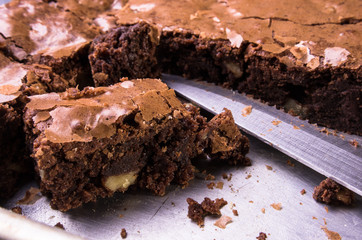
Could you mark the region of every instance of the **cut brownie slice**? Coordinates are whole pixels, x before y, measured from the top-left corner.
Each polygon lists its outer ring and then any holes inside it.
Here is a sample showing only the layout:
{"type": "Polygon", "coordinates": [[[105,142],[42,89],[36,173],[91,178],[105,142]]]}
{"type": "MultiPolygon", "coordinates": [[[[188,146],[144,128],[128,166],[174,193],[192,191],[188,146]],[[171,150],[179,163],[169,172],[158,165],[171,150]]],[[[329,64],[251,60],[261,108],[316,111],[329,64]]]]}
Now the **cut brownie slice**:
{"type": "MultiPolygon", "coordinates": [[[[41,179],[41,191],[51,197],[51,207],[64,211],[77,207],[86,202],[95,201],[97,197],[111,196],[116,191],[124,191],[131,185],[137,183],[142,188],[148,189],[159,195],[164,195],[167,186],[171,183],[186,185],[189,180],[193,178],[194,168],[190,161],[203,152],[204,147],[208,145],[209,137],[213,135],[212,130],[217,128],[217,124],[213,126],[209,126],[205,119],[199,115],[196,108],[186,108],[176,97],[173,91],[158,79],[141,79],[129,81],[123,78],[122,82],[109,87],[89,88],[79,91],[73,88],[64,93],[59,94],[55,93],[33,96],[27,105],[24,120],[26,125],[27,139],[41,179]]],[[[237,150],[234,145],[229,151],[246,153],[248,149],[247,139],[243,139],[244,143],[237,150]]],[[[239,130],[235,128],[235,135],[240,134],[239,130]]]]}
{"type": "Polygon", "coordinates": [[[137,78],[158,77],[160,76],[160,70],[157,65],[156,50],[159,40],[158,28],[144,22],[141,22],[133,25],[127,25],[112,29],[109,33],[96,37],[93,41],[90,50],[89,60],[92,70],[93,77],[95,82],[95,86],[107,86],[118,82],[121,77],[137,78]]]}

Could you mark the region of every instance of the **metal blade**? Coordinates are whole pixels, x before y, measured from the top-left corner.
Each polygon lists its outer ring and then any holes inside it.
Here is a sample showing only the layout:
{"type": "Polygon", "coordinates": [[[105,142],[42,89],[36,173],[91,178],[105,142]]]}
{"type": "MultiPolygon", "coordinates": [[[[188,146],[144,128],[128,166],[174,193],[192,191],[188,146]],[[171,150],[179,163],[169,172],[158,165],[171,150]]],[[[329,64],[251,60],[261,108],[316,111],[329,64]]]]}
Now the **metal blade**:
{"type": "Polygon", "coordinates": [[[164,74],[162,80],[170,87],[183,97],[193,102],[200,107],[207,110],[212,113],[216,114],[221,113],[225,107],[232,111],[236,124],[245,132],[271,145],[285,154],[306,165],[318,172],[333,179],[358,194],[362,196],[362,151],[361,147],[355,147],[349,142],[354,140],[362,144],[362,137],[343,133],[333,134],[327,134],[320,132],[320,128],[308,123],[307,121],[301,120],[273,107],[268,106],[257,101],[235,92],[209,83],[192,80],[187,80],[178,76],[164,74]],[[243,116],[242,111],[245,107],[252,105],[252,111],[249,115],[243,116]],[[281,121],[279,124],[275,121],[281,121]]]}

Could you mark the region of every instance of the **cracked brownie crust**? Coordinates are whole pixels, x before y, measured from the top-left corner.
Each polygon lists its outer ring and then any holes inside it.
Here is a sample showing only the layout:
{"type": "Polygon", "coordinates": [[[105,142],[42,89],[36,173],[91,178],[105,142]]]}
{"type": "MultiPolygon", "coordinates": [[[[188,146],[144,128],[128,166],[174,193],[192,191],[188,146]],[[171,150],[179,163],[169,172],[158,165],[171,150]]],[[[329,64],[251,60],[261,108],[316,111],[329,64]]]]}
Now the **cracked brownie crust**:
{"type": "MultiPolygon", "coordinates": [[[[211,153],[226,157],[219,160],[229,161],[228,157],[240,156],[248,152],[248,140],[242,137],[236,126],[230,134],[242,139],[242,143],[227,149],[228,142],[213,137],[218,128],[224,129],[223,122],[217,118],[228,119],[228,124],[234,124],[230,118],[230,112],[226,111],[208,123],[198,113],[197,108],[182,105],[171,90],[159,80],[151,79],[128,80],[123,78],[122,82],[109,87],[87,88],[81,91],[71,88],[60,94],[54,93],[32,96],[26,107],[24,119],[26,126],[27,140],[41,180],[40,184],[42,192],[50,197],[52,207],[64,211],[77,207],[84,203],[95,200],[99,197],[112,196],[115,191],[125,191],[131,185],[136,184],[141,188],[149,189],[156,194],[163,195],[171,183],[186,185],[193,178],[194,170],[191,160],[203,153],[205,148],[217,142],[220,146],[224,143],[224,148],[215,150],[211,153]]],[[[238,164],[244,164],[240,157],[238,164]]]]}

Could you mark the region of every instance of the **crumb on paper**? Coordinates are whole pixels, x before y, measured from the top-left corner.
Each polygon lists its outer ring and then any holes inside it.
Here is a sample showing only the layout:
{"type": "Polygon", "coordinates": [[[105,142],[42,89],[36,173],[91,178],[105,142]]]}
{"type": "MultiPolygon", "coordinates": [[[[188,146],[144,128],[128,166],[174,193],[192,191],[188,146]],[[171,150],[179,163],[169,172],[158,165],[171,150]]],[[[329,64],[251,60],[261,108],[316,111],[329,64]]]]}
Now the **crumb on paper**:
{"type": "Polygon", "coordinates": [[[301,205],[303,205],[303,203],[301,202],[298,203],[301,205]]]}
{"type": "Polygon", "coordinates": [[[324,224],[325,225],[327,225],[327,222],[325,218],[323,218],[324,224]]]}
{"type": "Polygon", "coordinates": [[[340,235],[339,234],[339,233],[332,231],[328,230],[327,227],[323,226],[321,228],[325,233],[328,239],[329,240],[340,240],[342,239],[340,235]]]}
{"type": "Polygon", "coordinates": [[[216,188],[220,189],[223,189],[224,183],[220,181],[218,183],[217,181],[216,188]]]}
{"type": "Polygon", "coordinates": [[[62,223],[59,222],[53,226],[64,230],[65,230],[65,229],[62,223]]]}
{"type": "Polygon", "coordinates": [[[250,203],[254,203],[251,199],[249,202],[250,203]]]}
{"type": "Polygon", "coordinates": [[[245,107],[242,109],[242,116],[245,117],[251,113],[252,111],[252,106],[250,105],[245,107]]]}
{"type": "Polygon", "coordinates": [[[176,206],[174,202],[171,202],[171,204],[174,208],[176,206]]]}
{"type": "Polygon", "coordinates": [[[272,128],[270,129],[266,130],[269,132],[273,130],[272,128]]]}
{"type": "Polygon", "coordinates": [[[318,219],[314,216],[312,216],[313,221],[314,220],[316,220],[318,219]]]}
{"type": "Polygon", "coordinates": [[[302,124],[301,123],[300,127],[304,127],[306,125],[302,124]]]}
{"type": "Polygon", "coordinates": [[[296,166],[295,165],[294,162],[293,164],[291,160],[287,160],[287,164],[292,167],[296,166]]]}
{"type": "Polygon", "coordinates": [[[211,174],[208,174],[205,178],[205,180],[215,180],[215,176],[211,174]]]}
{"type": "Polygon", "coordinates": [[[268,171],[269,170],[273,170],[272,166],[268,165],[265,165],[268,171]]]}
{"type": "Polygon", "coordinates": [[[215,183],[213,182],[211,182],[207,184],[207,188],[210,189],[214,189],[215,185],[215,183]]]}
{"type": "Polygon", "coordinates": [[[306,190],[304,189],[302,189],[300,193],[302,194],[300,195],[302,195],[306,194],[306,190]]]}
{"type": "Polygon", "coordinates": [[[127,237],[127,232],[125,228],[122,228],[120,235],[121,235],[122,239],[128,238],[127,237]]]}
{"type": "Polygon", "coordinates": [[[247,179],[248,179],[252,177],[252,176],[253,175],[249,174],[244,178],[247,179]]]}
{"type": "Polygon", "coordinates": [[[232,222],[232,218],[228,216],[224,215],[220,217],[214,224],[216,226],[220,228],[225,229],[227,224],[231,223],[232,222]]]}
{"type": "Polygon", "coordinates": [[[282,121],[277,120],[273,120],[272,123],[272,124],[276,126],[280,124],[282,121]]]}
{"type": "Polygon", "coordinates": [[[11,208],[11,211],[17,214],[23,215],[22,214],[22,208],[20,206],[16,206],[16,207],[11,208]]]}
{"type": "Polygon", "coordinates": [[[123,214],[119,214],[119,218],[123,218],[125,216],[123,214]]]}
{"type": "Polygon", "coordinates": [[[264,215],[265,213],[265,208],[262,208],[261,211],[264,215]]]}
{"type": "Polygon", "coordinates": [[[297,130],[301,129],[298,127],[299,126],[293,125],[293,128],[297,130]]]}
{"type": "Polygon", "coordinates": [[[340,134],[340,139],[341,137],[344,141],[345,137],[343,134],[342,134],[340,134]]]}
{"type": "Polygon", "coordinates": [[[268,237],[267,236],[264,232],[260,232],[258,237],[256,237],[256,239],[260,240],[264,240],[268,237]]]}
{"type": "Polygon", "coordinates": [[[350,144],[356,148],[360,145],[359,144],[357,140],[353,139],[354,140],[349,141],[350,144]]]}
{"type": "Polygon", "coordinates": [[[232,211],[234,215],[235,216],[239,216],[238,211],[235,209],[232,210],[232,211]]]}
{"type": "Polygon", "coordinates": [[[282,207],[281,203],[272,203],[270,206],[274,208],[274,209],[279,211],[283,208],[282,207]]]}
{"type": "Polygon", "coordinates": [[[327,206],[323,207],[325,208],[327,214],[329,212],[329,208],[327,206]]]}
{"type": "Polygon", "coordinates": [[[31,187],[28,191],[26,191],[25,195],[22,199],[17,202],[17,204],[25,205],[29,205],[33,204],[38,200],[41,198],[40,191],[38,188],[31,187]]]}

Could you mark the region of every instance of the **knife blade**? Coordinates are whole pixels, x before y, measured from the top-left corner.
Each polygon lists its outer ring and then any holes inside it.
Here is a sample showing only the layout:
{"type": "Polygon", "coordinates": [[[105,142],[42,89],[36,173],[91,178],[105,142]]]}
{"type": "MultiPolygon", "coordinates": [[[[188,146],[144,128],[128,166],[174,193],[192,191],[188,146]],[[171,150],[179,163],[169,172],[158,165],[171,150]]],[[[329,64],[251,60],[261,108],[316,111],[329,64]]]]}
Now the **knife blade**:
{"type": "Polygon", "coordinates": [[[358,194],[362,196],[362,151],[361,147],[354,147],[348,142],[354,140],[360,143],[362,142],[362,137],[342,133],[331,135],[322,133],[318,127],[275,108],[262,103],[237,92],[217,86],[213,84],[199,81],[185,79],[179,76],[163,74],[162,79],[168,86],[176,91],[179,95],[206,110],[214,114],[221,113],[224,108],[228,108],[233,114],[236,124],[245,132],[255,137],[272,146],[285,154],[302,163],[325,176],[333,179],[337,182],[358,194]],[[242,114],[242,110],[249,106],[252,106],[250,115],[242,114]]]}

